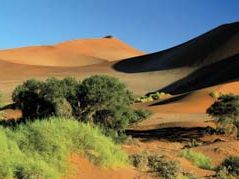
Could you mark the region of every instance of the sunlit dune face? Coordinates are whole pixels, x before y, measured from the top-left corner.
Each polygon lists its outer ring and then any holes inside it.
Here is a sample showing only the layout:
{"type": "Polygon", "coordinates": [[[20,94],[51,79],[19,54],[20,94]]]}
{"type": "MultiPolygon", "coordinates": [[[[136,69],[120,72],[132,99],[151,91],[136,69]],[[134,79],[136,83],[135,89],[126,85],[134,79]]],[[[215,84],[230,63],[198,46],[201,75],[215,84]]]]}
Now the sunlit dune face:
{"type": "Polygon", "coordinates": [[[83,66],[102,63],[110,61],[114,61],[118,60],[132,57],[141,55],[144,53],[133,48],[119,40],[115,38],[105,38],[101,39],[96,39],[74,40],[62,43],[52,46],[40,46],[26,47],[14,49],[0,51],[0,59],[8,62],[20,64],[34,65],[45,66],[64,66],[66,67],[83,66]]]}

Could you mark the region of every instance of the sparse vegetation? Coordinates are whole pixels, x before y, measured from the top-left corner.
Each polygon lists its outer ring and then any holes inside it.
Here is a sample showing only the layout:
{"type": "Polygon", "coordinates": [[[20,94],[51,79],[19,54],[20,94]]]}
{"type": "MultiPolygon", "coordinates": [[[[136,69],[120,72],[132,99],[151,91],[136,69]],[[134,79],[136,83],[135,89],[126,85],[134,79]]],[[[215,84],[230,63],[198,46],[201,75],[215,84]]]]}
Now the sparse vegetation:
{"type": "Polygon", "coordinates": [[[135,101],[136,103],[140,103],[151,102],[155,100],[158,100],[169,96],[169,94],[162,92],[154,92],[156,93],[151,93],[147,95],[136,98],[135,101]]]}
{"type": "Polygon", "coordinates": [[[146,170],[148,166],[148,156],[149,154],[145,152],[143,152],[139,154],[134,154],[130,156],[130,160],[132,164],[132,165],[141,170],[146,170]]]}
{"type": "Polygon", "coordinates": [[[191,173],[186,172],[182,172],[182,174],[181,174],[176,178],[179,179],[198,179],[198,177],[197,177],[191,173]]]}
{"type": "Polygon", "coordinates": [[[180,152],[179,156],[183,157],[189,160],[195,165],[203,169],[207,169],[212,170],[214,168],[211,163],[211,159],[203,154],[198,152],[196,152],[190,149],[185,149],[180,152]]]}
{"type": "Polygon", "coordinates": [[[232,177],[238,177],[239,175],[239,157],[237,156],[230,156],[226,158],[225,158],[221,165],[217,168],[217,176],[221,176],[222,178],[225,177],[223,178],[229,177],[227,178],[232,177]]]}
{"type": "Polygon", "coordinates": [[[148,170],[156,173],[156,175],[165,179],[175,179],[179,176],[180,170],[179,162],[174,160],[169,159],[168,157],[164,155],[152,154],[145,152],[144,153],[132,155],[130,158],[133,165],[138,168],[142,170],[148,170]]]}
{"type": "Polygon", "coordinates": [[[186,148],[191,148],[199,146],[203,144],[202,142],[194,138],[192,139],[191,139],[185,147],[186,148]]]}
{"type": "Polygon", "coordinates": [[[229,134],[234,133],[237,137],[238,133],[238,129],[239,105],[239,96],[231,94],[226,94],[228,95],[222,95],[222,96],[218,98],[218,100],[207,109],[207,113],[215,118],[215,119],[218,124],[218,130],[224,132],[224,133],[229,134]]]}
{"type": "Polygon", "coordinates": [[[130,122],[130,124],[139,122],[140,121],[144,120],[150,117],[153,113],[150,111],[146,109],[137,109],[139,110],[134,110],[135,117],[130,118],[129,124],[130,122]]]}
{"type": "Polygon", "coordinates": [[[221,95],[222,97],[223,93],[217,91],[213,91],[209,93],[209,97],[210,96],[215,99],[218,99],[221,95]]]}
{"type": "Polygon", "coordinates": [[[160,177],[167,179],[176,179],[180,171],[179,163],[177,161],[173,160],[171,160],[167,157],[163,155],[162,156],[156,155],[150,155],[148,158],[148,165],[150,168],[151,169],[159,174],[160,177]]]}
{"type": "Polygon", "coordinates": [[[67,170],[67,159],[72,152],[87,156],[95,163],[101,166],[108,167],[120,167],[128,165],[127,155],[123,152],[121,150],[120,146],[116,145],[110,138],[104,136],[98,128],[90,124],[81,123],[71,119],[59,118],[54,117],[44,120],[38,120],[24,124],[18,126],[14,129],[0,127],[0,178],[60,178],[67,170]]]}

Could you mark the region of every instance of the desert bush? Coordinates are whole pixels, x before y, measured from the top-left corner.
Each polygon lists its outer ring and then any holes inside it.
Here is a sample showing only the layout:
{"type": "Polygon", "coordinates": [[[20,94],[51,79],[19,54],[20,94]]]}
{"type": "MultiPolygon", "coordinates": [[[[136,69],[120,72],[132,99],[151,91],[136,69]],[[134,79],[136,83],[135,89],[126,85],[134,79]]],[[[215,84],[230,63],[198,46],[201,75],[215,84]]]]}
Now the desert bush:
{"type": "Polygon", "coordinates": [[[224,167],[221,167],[220,169],[216,171],[216,173],[215,178],[218,179],[237,179],[235,177],[230,174],[228,170],[224,167]]]}
{"type": "Polygon", "coordinates": [[[188,143],[185,147],[186,148],[191,148],[199,146],[203,144],[204,143],[194,138],[190,139],[190,141],[188,143]]]}
{"type": "Polygon", "coordinates": [[[218,100],[207,109],[207,113],[212,116],[215,117],[228,117],[233,118],[238,116],[239,114],[239,96],[231,94],[225,94],[227,95],[222,95],[222,96],[218,98],[218,100]]]}
{"type": "Polygon", "coordinates": [[[217,168],[217,174],[225,174],[227,177],[227,175],[231,175],[235,177],[238,177],[239,175],[239,157],[237,156],[230,156],[226,158],[225,158],[221,165],[217,168]]]}
{"type": "Polygon", "coordinates": [[[192,161],[193,164],[203,169],[207,169],[212,170],[214,168],[211,163],[211,159],[203,154],[189,149],[185,149],[180,152],[179,156],[183,157],[191,161],[192,161]]]}
{"type": "Polygon", "coordinates": [[[179,163],[177,161],[171,160],[165,156],[163,155],[161,156],[157,155],[153,154],[155,155],[150,155],[148,158],[148,165],[153,171],[157,172],[160,177],[167,179],[176,179],[180,171],[179,163]]]}
{"type": "Polygon", "coordinates": [[[116,107],[114,108],[98,111],[96,112],[93,117],[93,123],[94,123],[101,127],[103,133],[107,136],[109,136],[113,138],[117,143],[120,142],[120,143],[124,141],[127,138],[124,132],[129,123],[129,120],[133,117],[135,117],[134,111],[129,108],[120,107],[116,107]]]}
{"type": "Polygon", "coordinates": [[[116,78],[104,75],[96,75],[88,78],[82,81],[82,83],[78,86],[77,93],[77,97],[79,100],[80,107],[78,109],[77,114],[80,114],[76,117],[85,121],[96,123],[102,127],[106,134],[114,136],[113,138],[121,137],[123,132],[128,125],[129,121],[133,120],[136,116],[134,112],[130,107],[133,101],[133,96],[131,92],[127,90],[125,85],[116,78]]]}
{"type": "Polygon", "coordinates": [[[24,82],[23,85],[20,85],[14,89],[12,96],[12,99],[16,104],[22,111],[23,115],[23,117],[30,118],[43,117],[50,113],[52,113],[53,110],[53,106],[51,102],[44,99],[42,93],[43,88],[44,84],[43,82],[36,80],[32,79],[24,82]]]}
{"type": "Polygon", "coordinates": [[[147,152],[144,152],[140,154],[135,154],[130,156],[131,163],[136,167],[142,170],[142,169],[145,170],[147,169],[151,171],[152,172],[156,172],[156,175],[163,178],[168,179],[176,179],[178,176],[180,172],[180,169],[179,162],[174,160],[169,159],[166,155],[151,154],[147,152]]]}
{"type": "Polygon", "coordinates": [[[80,108],[78,108],[80,116],[89,121],[93,121],[93,115],[98,111],[116,107],[117,106],[121,106],[128,107],[132,103],[133,99],[132,93],[125,88],[127,87],[116,78],[104,75],[96,75],[88,78],[82,81],[77,90],[77,96],[80,102],[80,108]]]}
{"type": "Polygon", "coordinates": [[[82,123],[72,119],[60,118],[53,117],[45,120],[36,120],[33,122],[27,122],[26,124],[22,124],[13,129],[0,127],[0,178],[61,178],[68,170],[68,165],[67,160],[72,152],[79,153],[89,158],[92,162],[104,167],[120,167],[128,165],[128,159],[126,154],[122,151],[120,146],[115,144],[112,139],[103,135],[98,127],[88,124],[82,123]]]}
{"type": "Polygon", "coordinates": [[[158,100],[163,98],[169,95],[170,94],[167,94],[163,92],[153,92],[155,93],[150,93],[144,96],[138,97],[136,98],[134,102],[138,103],[151,102],[155,100],[158,100]]]}
{"type": "Polygon", "coordinates": [[[54,115],[60,117],[62,117],[71,118],[73,113],[73,110],[71,105],[70,102],[69,102],[64,98],[59,98],[61,99],[57,99],[53,102],[55,102],[54,106],[55,110],[54,115]]]}
{"type": "Polygon", "coordinates": [[[226,133],[237,133],[238,129],[238,125],[237,125],[239,114],[239,96],[231,94],[226,94],[228,95],[222,95],[222,96],[218,98],[218,100],[207,109],[207,113],[213,117],[214,117],[216,121],[218,124],[218,129],[226,133]]]}
{"type": "Polygon", "coordinates": [[[35,118],[42,118],[54,115],[58,116],[67,114],[66,117],[68,117],[70,112],[72,113],[71,105],[75,103],[76,99],[75,95],[76,89],[78,83],[71,78],[66,78],[62,80],[59,80],[55,78],[48,78],[45,82],[36,80],[34,79],[25,81],[23,84],[15,88],[12,95],[12,99],[15,103],[22,111],[24,118],[34,119],[35,118]],[[66,107],[67,102],[71,104],[66,107]],[[64,113],[63,110],[67,110],[64,113]]]}
{"type": "Polygon", "coordinates": [[[199,178],[191,173],[185,172],[183,172],[180,174],[179,175],[177,178],[178,179],[197,179],[199,178]]]}
{"type": "Polygon", "coordinates": [[[148,156],[149,154],[145,152],[144,152],[140,154],[136,154],[130,155],[130,157],[129,158],[132,164],[132,165],[141,170],[143,170],[147,169],[148,165],[148,156]]]}
{"type": "Polygon", "coordinates": [[[149,118],[153,113],[150,111],[146,109],[137,109],[139,110],[134,110],[134,117],[133,115],[130,119],[129,117],[129,122],[130,124],[135,123],[136,123],[145,119],[149,118]]]}
{"type": "Polygon", "coordinates": [[[209,93],[209,96],[213,97],[211,98],[217,99],[224,94],[220,93],[222,92],[215,91],[213,91],[209,93]]]}

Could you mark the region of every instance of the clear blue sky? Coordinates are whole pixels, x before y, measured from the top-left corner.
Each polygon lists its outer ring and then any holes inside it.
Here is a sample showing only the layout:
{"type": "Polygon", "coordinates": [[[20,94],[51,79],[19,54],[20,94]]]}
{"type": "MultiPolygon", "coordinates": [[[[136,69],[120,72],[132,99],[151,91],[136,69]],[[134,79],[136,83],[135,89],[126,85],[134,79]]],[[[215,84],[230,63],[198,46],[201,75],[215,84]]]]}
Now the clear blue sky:
{"type": "Polygon", "coordinates": [[[9,48],[33,45],[53,44],[62,41],[80,38],[102,37],[110,34],[145,52],[153,52],[168,48],[188,40],[221,24],[233,22],[239,20],[239,0],[0,0],[0,48],[9,48]]]}

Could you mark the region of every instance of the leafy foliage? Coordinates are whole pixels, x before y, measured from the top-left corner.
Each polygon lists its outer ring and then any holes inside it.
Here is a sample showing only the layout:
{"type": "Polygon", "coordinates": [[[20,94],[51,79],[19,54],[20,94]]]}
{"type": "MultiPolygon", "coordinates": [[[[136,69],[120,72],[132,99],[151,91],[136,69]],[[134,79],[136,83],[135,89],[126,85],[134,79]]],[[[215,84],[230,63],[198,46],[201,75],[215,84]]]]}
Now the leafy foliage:
{"type": "Polygon", "coordinates": [[[18,86],[14,91],[12,95],[13,100],[22,111],[25,119],[43,118],[51,116],[66,117],[74,117],[81,121],[94,123],[100,126],[106,135],[111,136],[115,139],[125,139],[124,131],[128,124],[134,122],[147,118],[150,114],[150,112],[145,110],[133,110],[130,106],[133,102],[133,96],[131,92],[127,90],[125,85],[116,78],[104,75],[95,75],[83,80],[82,84],[73,78],[66,78],[62,80],[59,80],[55,78],[50,78],[45,81],[39,81],[34,79],[25,81],[23,84],[18,86]]]}
{"type": "Polygon", "coordinates": [[[80,103],[79,114],[85,119],[91,121],[93,120],[93,115],[98,111],[99,111],[112,108],[116,108],[117,106],[121,106],[128,107],[133,101],[133,97],[131,92],[126,89],[126,86],[117,79],[116,78],[104,75],[96,75],[88,78],[82,81],[77,90],[77,96],[80,101],[80,103]]]}
{"type": "Polygon", "coordinates": [[[69,117],[72,112],[71,105],[68,105],[66,108],[67,103],[74,104],[75,102],[75,95],[78,82],[72,78],[66,78],[62,80],[59,80],[55,78],[49,78],[44,82],[33,79],[25,81],[23,84],[18,86],[14,91],[12,95],[12,99],[16,104],[23,112],[23,117],[31,119],[36,118],[42,118],[54,115],[58,116],[68,114],[64,117],[69,117]],[[61,110],[65,110],[64,112],[61,110]]]}
{"type": "Polygon", "coordinates": [[[80,106],[77,111],[78,116],[77,117],[84,120],[84,121],[93,122],[101,126],[105,132],[105,134],[110,135],[114,138],[118,138],[123,133],[129,122],[135,120],[136,116],[134,110],[129,107],[133,101],[133,96],[131,92],[126,89],[126,86],[117,79],[113,77],[102,75],[96,75],[88,78],[82,81],[77,90],[77,97],[79,100],[80,106]]]}

